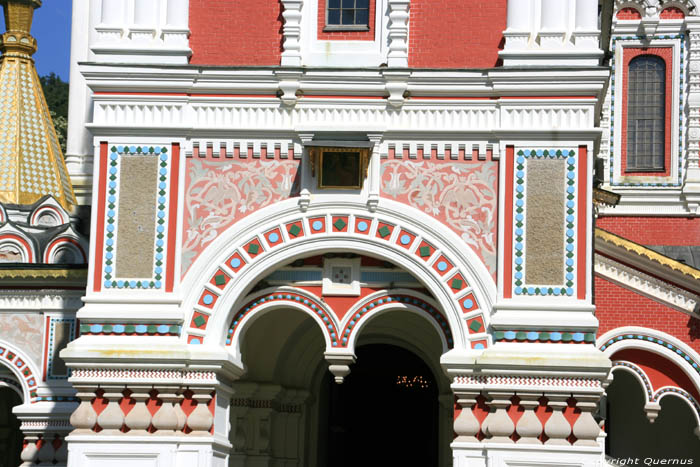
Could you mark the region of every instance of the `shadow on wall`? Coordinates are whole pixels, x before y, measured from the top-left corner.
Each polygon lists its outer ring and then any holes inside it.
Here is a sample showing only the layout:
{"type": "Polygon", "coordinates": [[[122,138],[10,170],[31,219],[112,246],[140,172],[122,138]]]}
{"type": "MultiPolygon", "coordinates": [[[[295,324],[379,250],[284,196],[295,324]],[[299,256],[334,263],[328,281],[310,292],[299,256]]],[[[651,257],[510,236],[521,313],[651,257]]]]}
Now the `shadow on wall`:
{"type": "Polygon", "coordinates": [[[661,411],[653,424],[647,418],[643,409],[644,397],[640,383],[630,373],[616,370],[612,384],[607,388],[607,412],[606,429],[608,435],[606,439],[606,454],[617,459],[627,458],[682,459],[700,460],[700,441],[695,435],[696,422],[690,408],[685,402],[674,396],[666,396],[660,401],[661,411]]]}

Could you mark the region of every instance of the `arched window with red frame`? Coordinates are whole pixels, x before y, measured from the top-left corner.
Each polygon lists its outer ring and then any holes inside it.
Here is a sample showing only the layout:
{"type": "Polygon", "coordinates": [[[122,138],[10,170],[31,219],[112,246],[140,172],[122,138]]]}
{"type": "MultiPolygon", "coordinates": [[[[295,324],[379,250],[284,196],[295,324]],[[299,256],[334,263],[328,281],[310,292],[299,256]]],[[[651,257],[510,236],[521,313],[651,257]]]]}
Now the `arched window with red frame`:
{"type": "Polygon", "coordinates": [[[647,172],[665,171],[666,112],[666,63],[661,57],[654,55],[640,55],[629,61],[628,72],[627,94],[626,171],[647,172]]]}

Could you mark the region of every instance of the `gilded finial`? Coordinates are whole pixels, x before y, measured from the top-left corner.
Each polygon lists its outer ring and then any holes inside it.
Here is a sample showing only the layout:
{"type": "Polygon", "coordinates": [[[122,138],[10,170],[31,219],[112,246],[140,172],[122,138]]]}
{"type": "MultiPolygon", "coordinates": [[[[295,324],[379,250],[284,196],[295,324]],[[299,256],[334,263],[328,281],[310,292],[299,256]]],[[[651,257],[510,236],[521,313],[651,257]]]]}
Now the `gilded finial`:
{"type": "Polygon", "coordinates": [[[4,17],[7,30],[0,38],[0,50],[4,54],[25,54],[30,56],[36,52],[37,48],[36,40],[30,33],[34,9],[41,7],[41,0],[0,0],[4,10],[4,17]]]}

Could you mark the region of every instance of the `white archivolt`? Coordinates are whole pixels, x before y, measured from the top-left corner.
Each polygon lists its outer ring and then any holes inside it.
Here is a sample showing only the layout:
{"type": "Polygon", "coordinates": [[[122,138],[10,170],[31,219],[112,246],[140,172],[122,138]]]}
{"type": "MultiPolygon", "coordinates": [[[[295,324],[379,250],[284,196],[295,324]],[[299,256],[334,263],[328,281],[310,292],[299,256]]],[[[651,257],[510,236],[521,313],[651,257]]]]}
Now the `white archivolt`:
{"type": "Polygon", "coordinates": [[[212,243],[200,256],[190,270],[182,286],[186,294],[182,303],[186,326],[190,323],[200,295],[205,288],[221,294],[210,314],[206,333],[202,336],[206,345],[223,345],[232,316],[244,302],[249,291],[257,281],[283,264],[287,264],[297,258],[329,252],[350,252],[385,259],[411,273],[430,291],[452,330],[455,349],[469,350],[469,336],[465,318],[474,314],[464,312],[459,299],[473,292],[486,325],[496,296],[496,285],[487,269],[476,254],[459,236],[433,218],[404,204],[382,199],[376,212],[370,213],[364,204],[336,199],[315,203],[305,212],[300,211],[295,198],[265,208],[235,224],[212,243]],[[276,246],[269,251],[259,255],[237,274],[233,274],[224,263],[236,251],[255,237],[262,239],[264,233],[293,221],[332,215],[349,217],[351,225],[355,218],[373,219],[372,230],[368,235],[351,232],[333,233],[329,230],[322,234],[306,235],[298,239],[286,239],[284,244],[276,246]],[[414,253],[421,240],[426,240],[436,249],[435,258],[442,254],[454,264],[453,271],[442,275],[432,268],[433,260],[426,262],[414,253]],[[377,221],[393,224],[417,237],[408,249],[394,241],[400,230],[396,227],[390,239],[382,239],[375,234],[377,221]],[[211,288],[209,282],[212,276],[220,268],[233,276],[223,293],[211,288]],[[470,288],[455,295],[447,281],[458,270],[470,288]]]}

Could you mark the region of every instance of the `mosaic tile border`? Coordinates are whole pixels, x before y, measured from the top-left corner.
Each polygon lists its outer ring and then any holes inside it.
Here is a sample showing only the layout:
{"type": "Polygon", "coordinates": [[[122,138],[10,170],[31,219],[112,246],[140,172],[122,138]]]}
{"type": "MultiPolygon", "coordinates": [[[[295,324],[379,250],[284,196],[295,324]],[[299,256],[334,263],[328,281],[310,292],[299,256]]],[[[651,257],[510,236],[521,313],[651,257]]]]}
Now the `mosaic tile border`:
{"type": "Polygon", "coordinates": [[[515,295],[546,296],[565,296],[572,297],[574,293],[574,270],[576,250],[575,246],[576,180],[577,152],[573,149],[520,149],[516,154],[514,180],[515,213],[514,220],[514,259],[513,290],[515,295]],[[565,283],[558,285],[525,285],[524,280],[525,276],[524,267],[526,254],[525,243],[526,224],[525,217],[525,200],[527,187],[525,182],[526,170],[526,159],[535,158],[565,159],[567,163],[566,184],[566,218],[565,241],[566,245],[565,274],[565,283]]]}
{"type": "Polygon", "coordinates": [[[76,318],[60,318],[50,317],[47,357],[46,376],[46,380],[66,380],[70,375],[71,370],[67,367],[67,375],[63,376],[61,375],[55,377],[52,373],[52,369],[55,349],[54,334],[55,323],[70,323],[69,332],[71,341],[76,338],[76,318]]]}
{"type": "Polygon", "coordinates": [[[13,351],[8,348],[0,346],[0,356],[6,361],[10,363],[13,367],[17,369],[24,378],[24,382],[27,386],[29,390],[29,394],[32,402],[36,402],[37,392],[37,381],[28,364],[13,351]]]}
{"type": "Polygon", "coordinates": [[[111,147],[109,152],[108,185],[106,213],[106,235],[103,263],[103,284],[106,289],[161,289],[163,285],[164,269],[165,236],[167,217],[167,198],[168,180],[170,172],[168,150],[167,146],[133,146],[119,145],[111,147]],[[153,267],[154,275],[150,278],[117,278],[112,274],[116,252],[116,234],[118,218],[118,191],[120,167],[120,155],[138,155],[144,155],[150,154],[159,158],[158,180],[158,194],[156,202],[156,226],[155,230],[153,267]]]}
{"type": "Polygon", "coordinates": [[[611,338],[599,347],[601,351],[605,351],[609,346],[624,340],[639,340],[659,345],[668,349],[674,352],[680,356],[691,365],[694,370],[700,375],[700,365],[682,350],[674,345],[656,337],[640,333],[627,333],[611,338]]]}
{"type": "Polygon", "coordinates": [[[496,342],[525,342],[552,343],[595,344],[596,336],[594,332],[576,331],[531,331],[523,330],[517,331],[510,330],[506,331],[495,331],[493,337],[496,342]]]}
{"type": "Polygon", "coordinates": [[[80,335],[104,335],[137,336],[141,335],[158,336],[179,336],[181,331],[182,326],[173,324],[133,323],[114,324],[80,323],[80,335]]]}
{"type": "Polygon", "coordinates": [[[687,69],[685,51],[685,34],[677,34],[673,35],[661,35],[648,38],[641,36],[621,36],[611,37],[613,53],[610,60],[611,72],[611,93],[610,116],[609,167],[609,181],[611,186],[628,187],[678,187],[682,185],[683,175],[684,151],[683,138],[684,116],[684,93],[687,69]],[[616,87],[615,78],[616,72],[615,53],[617,42],[632,41],[639,41],[641,47],[641,41],[658,40],[669,40],[679,39],[680,49],[679,80],[679,110],[678,133],[678,178],[676,182],[672,183],[667,182],[657,183],[653,183],[615,182],[614,174],[615,152],[615,91],[616,87]]]}
{"type": "Polygon", "coordinates": [[[342,347],[346,347],[354,329],[361,320],[372,310],[377,307],[391,304],[395,302],[406,305],[413,305],[421,310],[431,319],[436,322],[444,336],[447,343],[448,348],[452,350],[454,343],[453,336],[446,318],[433,306],[421,299],[413,296],[401,294],[392,294],[373,298],[356,306],[357,310],[352,318],[345,326],[341,334],[342,347]]]}
{"type": "MultiPolygon", "coordinates": [[[[339,347],[338,332],[331,316],[325,309],[321,303],[309,297],[293,291],[278,291],[257,298],[252,300],[242,307],[234,316],[228,331],[226,341],[226,345],[231,345],[233,335],[237,332],[238,326],[245,316],[260,306],[266,303],[284,303],[295,302],[305,307],[312,313],[317,315],[324,323],[329,338],[333,347],[339,347]]],[[[202,342],[192,342],[192,338],[190,344],[197,344],[202,342]]],[[[193,321],[197,320],[196,316],[193,321]]]]}
{"type": "MultiPolygon", "coordinates": [[[[209,317],[216,313],[219,299],[237,276],[249,269],[267,255],[279,248],[286,248],[291,244],[313,241],[322,236],[342,237],[363,238],[373,242],[419,258],[425,265],[425,269],[435,276],[454,299],[465,316],[480,312],[480,304],[467,280],[467,272],[455,267],[456,262],[448,252],[442,250],[430,240],[418,234],[405,235],[409,228],[396,220],[385,218],[381,215],[341,213],[310,213],[284,219],[261,227],[246,237],[226,253],[226,260],[218,264],[211,274],[200,283],[197,301],[192,310],[191,320],[187,325],[187,343],[201,344],[206,333],[209,317]],[[344,219],[342,229],[332,225],[340,218],[344,219]],[[251,252],[250,245],[259,246],[251,252]],[[274,239],[269,238],[272,232],[276,233],[274,239]]],[[[480,335],[468,340],[474,346],[477,339],[481,349],[488,346],[488,338],[480,335]]],[[[342,341],[336,339],[334,347],[342,347],[342,341]]]]}

